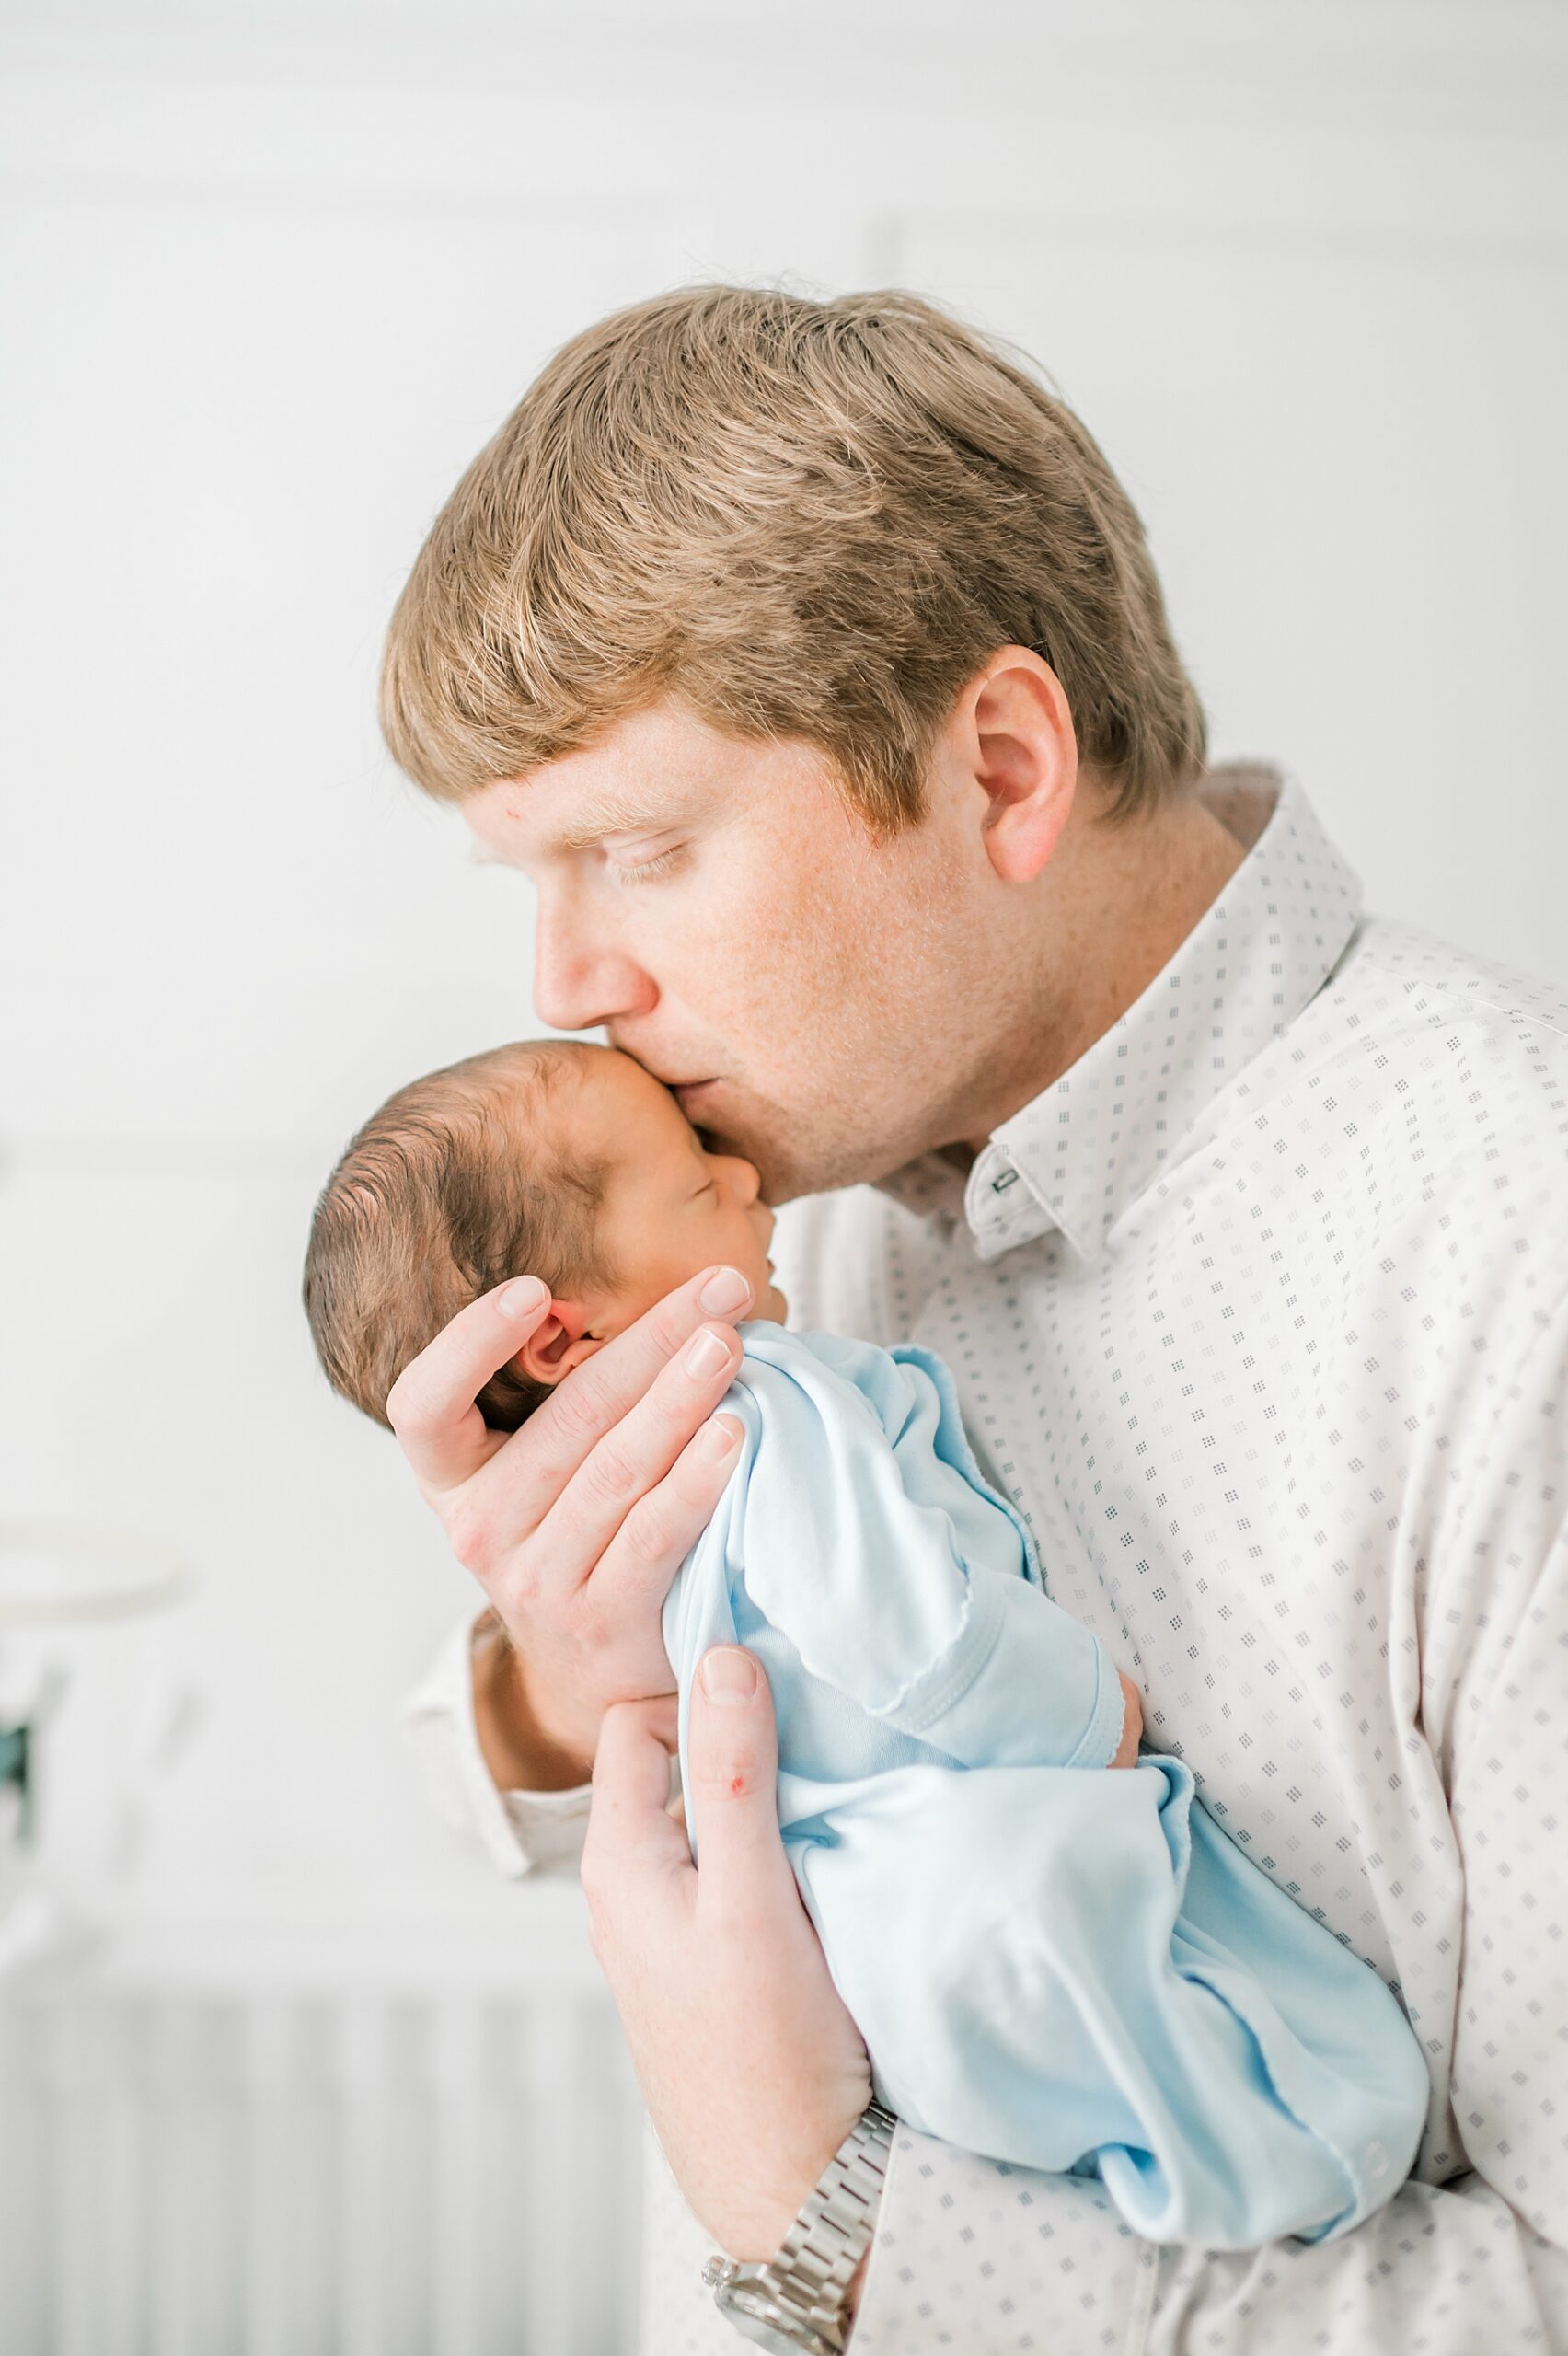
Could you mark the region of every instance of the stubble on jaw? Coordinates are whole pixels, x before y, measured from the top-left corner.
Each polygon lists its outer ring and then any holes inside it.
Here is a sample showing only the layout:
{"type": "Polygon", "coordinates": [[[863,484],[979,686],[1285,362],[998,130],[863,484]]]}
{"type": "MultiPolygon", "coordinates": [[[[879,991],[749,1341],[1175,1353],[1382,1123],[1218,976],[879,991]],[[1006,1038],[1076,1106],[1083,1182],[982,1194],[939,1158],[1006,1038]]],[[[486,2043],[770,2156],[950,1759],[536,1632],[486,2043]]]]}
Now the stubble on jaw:
{"type": "Polygon", "coordinates": [[[812,785],[822,796],[823,864],[811,878],[797,872],[790,897],[771,910],[769,930],[778,943],[820,941],[820,953],[798,964],[786,953],[758,971],[749,1010],[751,1035],[766,1037],[769,1017],[785,1053],[773,1072],[811,1081],[809,1102],[790,1104],[767,1089],[737,1075],[704,1132],[719,1149],[740,1152],[757,1165],[769,1204],[884,1178],[917,1156],[963,1135],[963,1106],[973,1103],[976,1077],[1000,1043],[975,1034],[977,1002],[991,995],[976,989],[975,951],[955,945],[952,894],[963,886],[945,872],[940,845],[906,836],[879,841],[844,807],[836,788],[815,777],[812,785]],[[824,869],[835,879],[825,911],[818,882],[824,869]],[[890,875],[888,861],[904,862],[904,874],[890,875]],[[828,937],[822,941],[823,914],[832,917],[828,937]]]}

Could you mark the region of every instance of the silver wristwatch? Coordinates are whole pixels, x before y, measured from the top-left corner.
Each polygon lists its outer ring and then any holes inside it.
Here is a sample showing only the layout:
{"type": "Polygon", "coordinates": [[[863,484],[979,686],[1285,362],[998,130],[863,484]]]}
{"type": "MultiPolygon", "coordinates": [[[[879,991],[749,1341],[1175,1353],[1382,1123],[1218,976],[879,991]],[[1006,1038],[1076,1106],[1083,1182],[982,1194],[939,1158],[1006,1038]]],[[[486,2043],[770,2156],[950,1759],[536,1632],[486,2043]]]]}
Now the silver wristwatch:
{"type": "Polygon", "coordinates": [[[715,2304],[747,2340],[777,2356],[836,2356],[845,2348],[845,2306],[848,2287],[872,2235],[895,2119],[873,2100],[840,2145],[810,2194],[775,2257],[765,2264],[739,2264],[719,2255],[709,2259],[702,2280],[715,2288],[715,2304]]]}

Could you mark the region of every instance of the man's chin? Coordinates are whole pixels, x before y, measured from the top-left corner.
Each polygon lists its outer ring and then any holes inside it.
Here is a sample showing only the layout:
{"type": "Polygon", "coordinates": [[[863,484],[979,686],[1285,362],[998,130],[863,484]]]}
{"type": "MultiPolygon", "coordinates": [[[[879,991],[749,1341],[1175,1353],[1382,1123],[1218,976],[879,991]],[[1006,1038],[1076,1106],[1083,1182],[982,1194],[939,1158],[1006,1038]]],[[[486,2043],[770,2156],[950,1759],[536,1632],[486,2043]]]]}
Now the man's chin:
{"type": "Polygon", "coordinates": [[[752,1145],[737,1144],[725,1149],[743,1154],[758,1169],[760,1198],[771,1208],[778,1209],[786,1204],[803,1197],[829,1194],[861,1183],[873,1183],[881,1170],[855,1165],[841,1154],[826,1155],[813,1162],[797,1154],[780,1155],[752,1145]]]}
{"type": "MultiPolygon", "coordinates": [[[[758,1172],[760,1198],[773,1209],[801,1197],[836,1191],[856,1184],[871,1183],[896,1166],[896,1159],[866,1151],[857,1154],[845,1149],[848,1140],[817,1153],[781,1142],[777,1133],[762,1133],[746,1121],[744,1104],[732,1096],[727,1083],[718,1083],[693,1122],[698,1133],[709,1150],[749,1160],[758,1172]]],[[[775,1123],[779,1119],[783,1108],[769,1106],[775,1123]]]]}

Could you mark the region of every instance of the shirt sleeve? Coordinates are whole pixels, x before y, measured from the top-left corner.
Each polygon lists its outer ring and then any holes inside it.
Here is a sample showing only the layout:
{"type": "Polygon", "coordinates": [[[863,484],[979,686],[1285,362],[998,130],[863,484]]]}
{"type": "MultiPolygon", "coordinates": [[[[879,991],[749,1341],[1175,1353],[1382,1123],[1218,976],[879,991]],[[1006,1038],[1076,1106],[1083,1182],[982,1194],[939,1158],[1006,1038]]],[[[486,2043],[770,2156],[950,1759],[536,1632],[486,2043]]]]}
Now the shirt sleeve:
{"type": "Polygon", "coordinates": [[[474,1707],[474,1646],[490,1623],[489,1609],[464,1617],[444,1644],[422,1680],[399,1706],[398,1721],[437,1810],[452,1827],[476,1842],[500,1873],[513,1878],[553,1866],[576,1868],[585,1835],[591,1794],[590,1784],[552,1792],[499,1791],[491,1778],[478,1741],[474,1707]]]}

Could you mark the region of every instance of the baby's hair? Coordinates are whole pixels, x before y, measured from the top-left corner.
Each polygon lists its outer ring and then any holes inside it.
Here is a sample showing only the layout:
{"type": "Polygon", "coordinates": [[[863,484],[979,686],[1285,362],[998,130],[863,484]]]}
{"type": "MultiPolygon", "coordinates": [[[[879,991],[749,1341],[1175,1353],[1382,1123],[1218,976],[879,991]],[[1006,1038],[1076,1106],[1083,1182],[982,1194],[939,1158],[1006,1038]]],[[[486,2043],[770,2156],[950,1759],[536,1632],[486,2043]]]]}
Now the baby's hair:
{"type": "MultiPolygon", "coordinates": [[[[542,1117],[548,1101],[594,1048],[548,1041],[516,1043],[481,1053],[416,1080],[397,1092],[358,1130],[324,1188],[314,1213],[304,1274],[304,1302],[319,1359],[333,1388],[385,1426],[388,1394],[401,1372],[463,1306],[513,1276],[535,1274],[559,1297],[570,1297],[592,1281],[607,1289],[618,1280],[597,1247],[596,1227],[608,1170],[603,1162],[567,1160],[551,1142],[555,1124],[542,1117]]],[[[549,1388],[506,1366],[485,1385],[477,1403],[490,1427],[515,1430],[549,1395],[549,1388]]]]}

